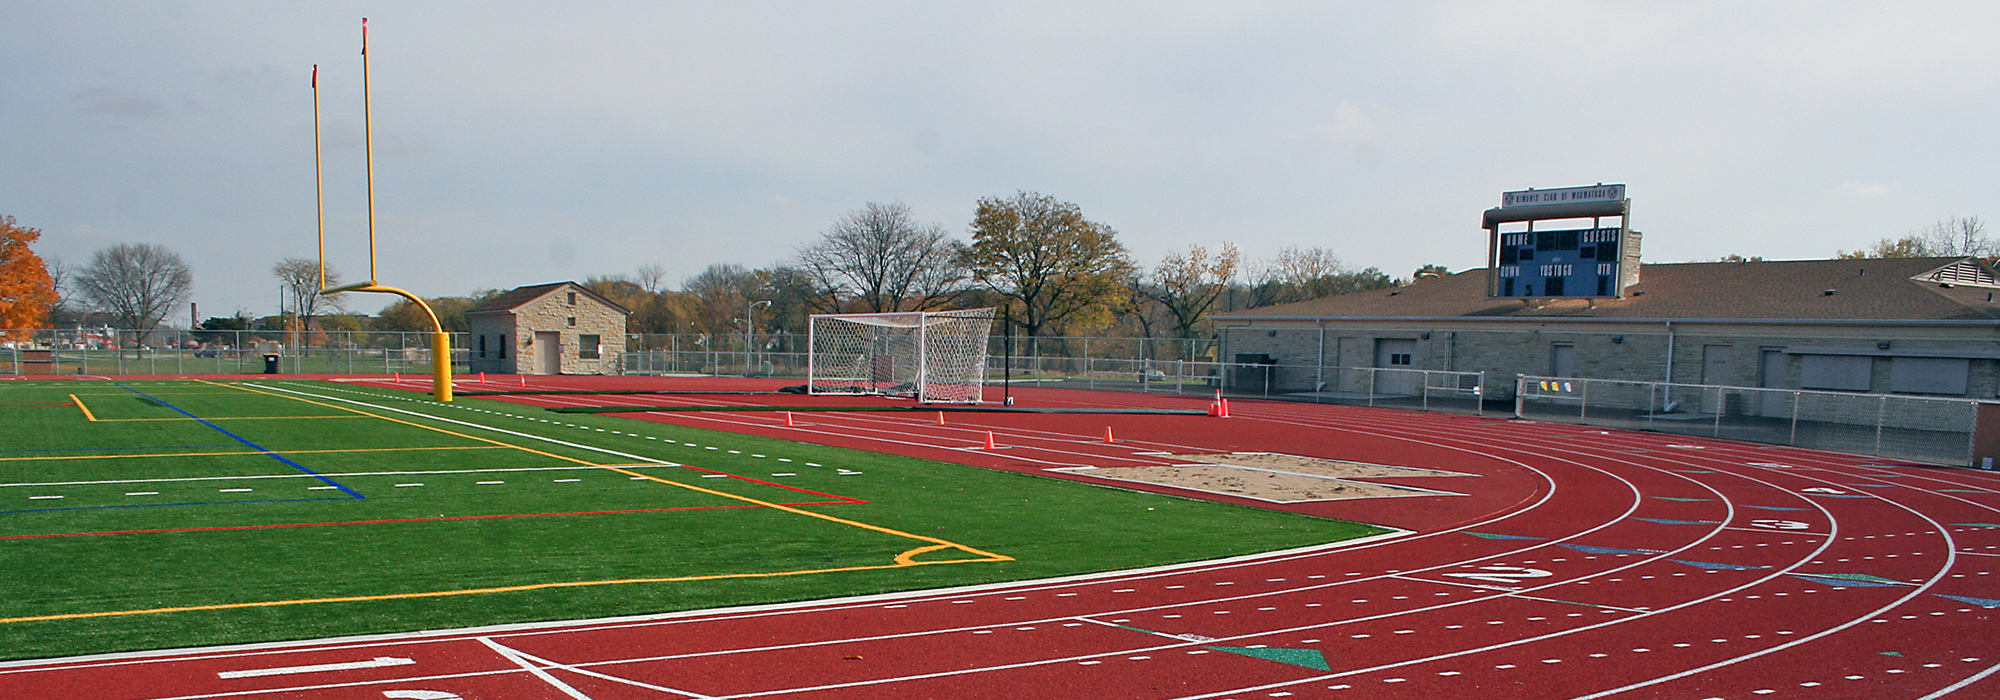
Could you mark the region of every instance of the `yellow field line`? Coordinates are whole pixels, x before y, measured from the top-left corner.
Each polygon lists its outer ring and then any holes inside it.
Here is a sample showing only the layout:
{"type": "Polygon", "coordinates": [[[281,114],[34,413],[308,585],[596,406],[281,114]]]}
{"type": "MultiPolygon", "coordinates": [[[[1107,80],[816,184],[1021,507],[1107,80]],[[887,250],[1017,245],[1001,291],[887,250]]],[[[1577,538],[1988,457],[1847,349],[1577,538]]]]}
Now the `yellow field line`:
{"type": "Polygon", "coordinates": [[[73,402],[84,414],[88,421],[94,422],[98,421],[84,403],[74,394],[68,394],[73,402]]]}
{"type": "MultiPolygon", "coordinates": [[[[63,460],[112,459],[131,458],[210,456],[264,455],[268,453],[252,450],[241,451],[176,453],[96,455],[16,457],[0,457],[0,462],[13,461],[63,460]]],[[[379,452],[452,450],[497,449],[493,446],[478,445],[472,446],[412,447],[402,448],[359,448],[304,450],[272,450],[267,454],[313,454],[379,452]]]]}
{"type": "Polygon", "coordinates": [[[895,564],[856,566],[775,572],[722,574],[672,577],[640,578],[547,583],[473,589],[253,602],[62,614],[0,618],[0,624],[11,623],[183,612],[204,611],[326,603],[360,602],[530,591],[548,589],[630,584],[682,582],[750,578],[761,578],[889,569],[938,564],[972,563],[995,560],[978,559],[913,562],[910,558],[927,551],[945,548],[941,545],[910,550],[897,555],[895,564]]]}

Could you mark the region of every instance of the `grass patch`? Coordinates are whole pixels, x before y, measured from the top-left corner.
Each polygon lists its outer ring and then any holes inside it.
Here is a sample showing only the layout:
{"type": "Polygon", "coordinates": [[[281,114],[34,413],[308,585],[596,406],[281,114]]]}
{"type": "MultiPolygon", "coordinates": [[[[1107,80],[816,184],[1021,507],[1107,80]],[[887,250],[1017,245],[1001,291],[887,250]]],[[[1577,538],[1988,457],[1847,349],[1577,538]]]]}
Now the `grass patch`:
{"type": "Polygon", "coordinates": [[[0,657],[22,658],[649,613],[1038,578],[1215,558],[1341,540],[1383,531],[1355,523],[1087,485],[1055,479],[751,436],[586,415],[566,415],[476,398],[440,406],[405,393],[316,382],[22,382],[0,384],[0,455],[0,601],[0,657]],[[639,460],[337,401],[344,399],[627,453],[639,460]],[[61,617],[173,608],[197,609],[88,617],[61,617]]]}

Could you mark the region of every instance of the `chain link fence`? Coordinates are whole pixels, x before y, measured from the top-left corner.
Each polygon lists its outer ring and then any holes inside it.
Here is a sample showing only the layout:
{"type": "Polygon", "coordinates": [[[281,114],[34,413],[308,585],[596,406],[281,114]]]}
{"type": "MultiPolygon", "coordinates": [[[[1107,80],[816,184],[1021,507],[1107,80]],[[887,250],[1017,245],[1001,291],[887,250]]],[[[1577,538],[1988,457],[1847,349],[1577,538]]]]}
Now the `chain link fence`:
{"type": "Polygon", "coordinates": [[[1520,376],[1516,388],[1516,416],[1522,418],[1793,446],[1965,467],[1972,463],[1978,400],[1910,396],[1552,377],[1520,376]]]}
{"type": "MultiPolygon", "coordinates": [[[[266,372],[266,357],[278,357],[275,369],[281,373],[325,373],[358,374],[429,373],[432,366],[431,333],[334,331],[195,331],[164,329],[145,332],[101,329],[30,330],[30,339],[0,343],[0,374],[24,375],[133,374],[248,374],[266,372]]],[[[452,334],[454,373],[470,371],[466,334],[452,334]]]]}

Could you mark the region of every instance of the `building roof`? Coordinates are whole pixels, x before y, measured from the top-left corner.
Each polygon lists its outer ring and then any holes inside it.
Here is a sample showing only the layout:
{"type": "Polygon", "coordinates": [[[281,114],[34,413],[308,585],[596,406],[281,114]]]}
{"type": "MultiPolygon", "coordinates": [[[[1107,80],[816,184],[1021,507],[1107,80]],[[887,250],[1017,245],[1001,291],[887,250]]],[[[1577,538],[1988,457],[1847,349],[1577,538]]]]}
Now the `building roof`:
{"type": "Polygon", "coordinates": [[[1541,318],[1813,320],[1943,320],[2000,321],[2000,304],[1994,301],[2000,281],[1993,268],[1975,258],[1906,258],[1890,259],[1645,264],[1640,281],[1621,299],[1547,299],[1491,298],[1486,295],[1487,270],[1483,267],[1395,288],[1353,293],[1216,315],[1214,319],[1249,321],[1265,318],[1541,318]]]}
{"type": "Polygon", "coordinates": [[[503,313],[509,312],[562,287],[572,287],[576,291],[605,304],[622,313],[629,315],[631,311],[616,303],[572,281],[566,281],[536,285],[517,287],[487,301],[466,312],[469,315],[503,313]]]}

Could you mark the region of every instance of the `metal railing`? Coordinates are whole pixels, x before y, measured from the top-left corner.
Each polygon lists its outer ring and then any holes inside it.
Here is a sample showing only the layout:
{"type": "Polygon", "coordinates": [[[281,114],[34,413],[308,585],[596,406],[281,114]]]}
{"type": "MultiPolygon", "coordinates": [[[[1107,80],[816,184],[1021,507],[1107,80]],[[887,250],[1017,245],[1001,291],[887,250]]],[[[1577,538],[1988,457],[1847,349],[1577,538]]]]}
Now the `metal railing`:
{"type": "MultiPolygon", "coordinates": [[[[988,359],[986,383],[1094,390],[1207,395],[1219,390],[1231,396],[1481,414],[1485,390],[1482,373],[1403,369],[1226,363],[1186,360],[1144,360],[1090,357],[1014,356],[991,355],[988,359]]],[[[625,374],[652,375],[689,374],[693,375],[740,374],[759,376],[806,378],[806,354],[797,352],[745,352],[700,349],[627,351],[621,368],[625,374]]]]}
{"type": "Polygon", "coordinates": [[[1939,464],[1970,466],[1978,400],[1901,395],[1528,376],[1520,376],[1516,388],[1516,416],[1527,419],[1642,430],[1819,449],[1939,464]]]}
{"type": "MultiPolygon", "coordinates": [[[[429,333],[340,331],[193,331],[166,329],[143,332],[100,329],[32,330],[29,339],[0,343],[0,374],[26,375],[89,374],[133,375],[142,374],[244,374],[265,372],[265,355],[277,355],[279,373],[429,373],[432,357],[429,333]]],[[[465,334],[453,334],[452,361],[456,372],[467,372],[470,366],[465,334]]]]}

